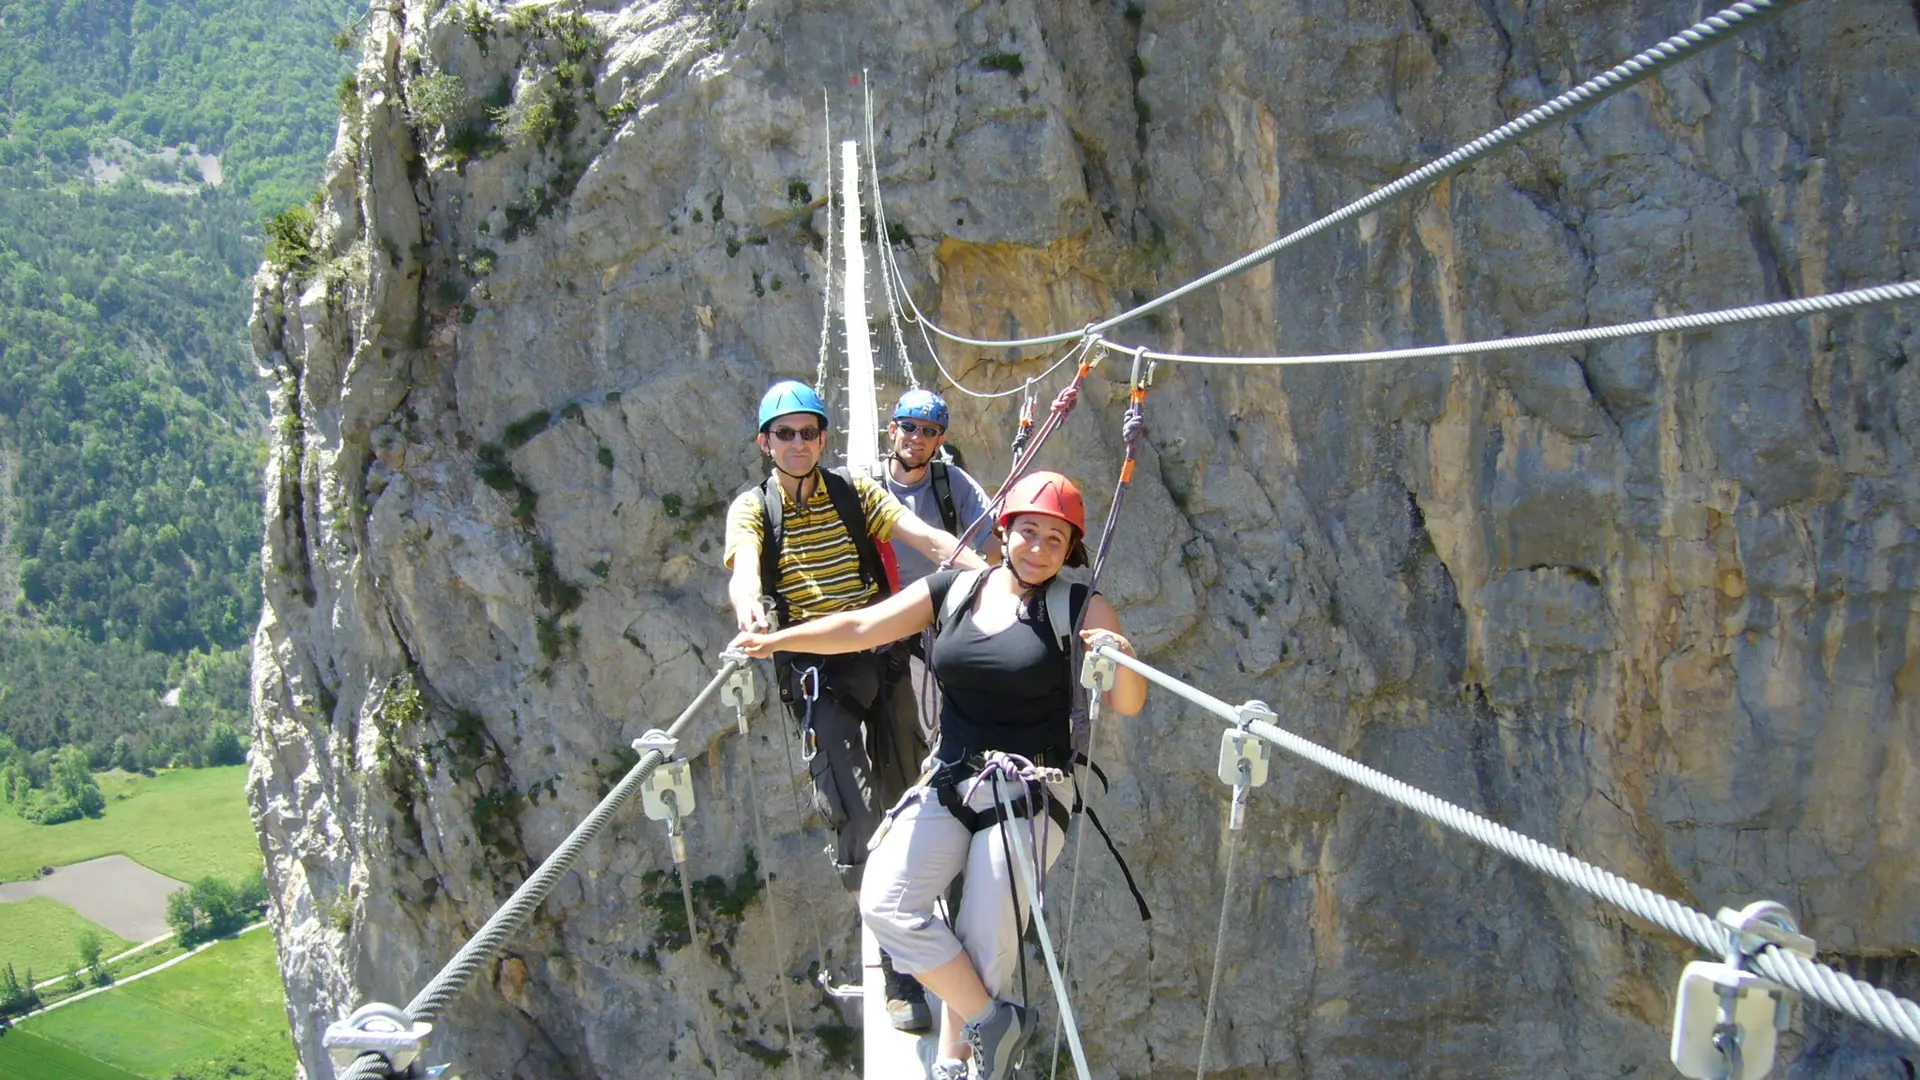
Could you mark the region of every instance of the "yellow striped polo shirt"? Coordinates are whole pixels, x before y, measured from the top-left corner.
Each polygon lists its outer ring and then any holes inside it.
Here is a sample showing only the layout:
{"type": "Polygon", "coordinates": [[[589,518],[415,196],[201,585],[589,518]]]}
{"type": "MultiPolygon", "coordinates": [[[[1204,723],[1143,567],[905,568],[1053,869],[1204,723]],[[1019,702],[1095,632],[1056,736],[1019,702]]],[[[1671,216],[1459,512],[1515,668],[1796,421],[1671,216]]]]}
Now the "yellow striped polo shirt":
{"type": "MultiPolygon", "coordinates": [[[[858,549],[844,527],[817,469],[813,490],[804,507],[795,503],[782,488],[784,543],[780,558],[778,591],[787,601],[791,623],[800,623],[827,614],[864,607],[879,596],[878,586],[862,581],[858,549]]],[[[725,529],[724,566],[734,568],[736,558],[746,557],[758,564],[765,535],[763,517],[764,487],[758,485],[739,494],[729,506],[725,529]]],[[[871,534],[881,543],[889,542],[895,522],[907,511],[901,503],[873,479],[857,475],[852,479],[871,534]]]]}

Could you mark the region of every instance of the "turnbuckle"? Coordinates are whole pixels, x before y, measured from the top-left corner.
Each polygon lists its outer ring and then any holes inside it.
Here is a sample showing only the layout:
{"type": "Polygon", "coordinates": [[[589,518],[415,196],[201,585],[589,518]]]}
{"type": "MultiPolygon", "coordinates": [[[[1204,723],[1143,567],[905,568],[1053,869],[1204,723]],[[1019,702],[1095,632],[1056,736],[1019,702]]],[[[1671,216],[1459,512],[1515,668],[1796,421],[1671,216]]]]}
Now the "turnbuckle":
{"type": "Polygon", "coordinates": [[[1677,997],[1670,1057],[1680,1074],[1695,1080],[1757,1080],[1771,1071],[1779,1033],[1789,1025],[1796,992],[1746,969],[1753,956],[1767,948],[1777,948],[1810,958],[1815,954],[1815,942],[1800,933],[1788,909],[1774,901],[1757,901],[1738,911],[1722,908],[1716,919],[1731,930],[1725,962],[1694,961],[1684,968],[1677,997]]]}
{"type": "Polygon", "coordinates": [[[431,1041],[432,1024],[414,1022],[402,1009],[378,1002],[361,1006],[346,1018],[329,1024],[323,1036],[323,1043],[337,1072],[346,1068],[364,1054],[376,1054],[385,1059],[393,1073],[404,1075],[431,1041]]]}

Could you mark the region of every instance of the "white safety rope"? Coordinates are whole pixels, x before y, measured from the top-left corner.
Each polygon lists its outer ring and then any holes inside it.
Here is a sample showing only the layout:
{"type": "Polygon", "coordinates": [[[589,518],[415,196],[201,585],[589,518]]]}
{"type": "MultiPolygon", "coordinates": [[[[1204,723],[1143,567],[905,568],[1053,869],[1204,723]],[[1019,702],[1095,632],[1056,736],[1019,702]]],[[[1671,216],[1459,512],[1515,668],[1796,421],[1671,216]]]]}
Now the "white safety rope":
{"type": "Polygon", "coordinates": [[[751,667],[742,666],[731,678],[726,688],[726,697],[736,708],[736,731],[741,737],[744,778],[759,856],[762,885],[765,892],[773,942],[775,966],[787,1036],[787,1072],[790,1078],[797,1076],[797,1045],[778,904],[773,888],[771,854],[757,792],[758,785],[753,762],[753,743],[746,715],[748,698],[753,697],[754,682],[751,667]]]}
{"type": "MultiPolygon", "coordinates": [[[[1271,259],[1292,246],[1407,195],[1461,169],[1547,125],[1594,106],[1673,65],[1762,22],[1802,0],[1743,0],[1584,82],[1518,118],[1358,200],[1216,270],[1138,306],[1093,325],[1092,332],[1104,332],[1271,259]]],[[[982,348],[1028,348],[1068,341],[1087,332],[1077,329],[1028,338],[1004,340],[971,338],[939,328],[914,306],[914,313],[932,332],[957,343],[982,348]]]]}
{"type": "MultiPolygon", "coordinates": [[[[1013,797],[1007,785],[996,783],[995,789],[1002,813],[1001,829],[1004,835],[1011,838],[1015,851],[1013,861],[1016,875],[1023,889],[1048,968],[1060,1015],[1060,1022],[1067,1035],[1079,1080],[1091,1080],[1067,989],[1042,912],[1042,895],[1034,868],[1036,854],[1029,851],[1022,819],[1015,816],[1013,797]]],[[[1027,799],[1030,816],[1027,821],[1046,820],[1046,812],[1037,805],[1040,799],[1029,793],[1027,799]]],[[[1044,788],[1045,780],[1034,780],[1029,782],[1044,788]]]]}
{"type": "Polygon", "coordinates": [[[1362,352],[1256,357],[1215,356],[1142,350],[1146,358],[1179,363],[1260,366],[1376,362],[1476,355],[1677,333],[1847,310],[1862,307],[1920,300],[1920,279],[1786,301],[1661,318],[1630,323],[1462,343],[1362,352]]]}
{"type": "MultiPolygon", "coordinates": [[[[1101,647],[1095,652],[1142,675],[1153,683],[1295,755],[1299,756],[1568,884],[1584,890],[1701,947],[1718,957],[1728,955],[1732,931],[1703,913],[1427,793],[1262,720],[1244,721],[1239,709],[1112,647],[1101,647]]],[[[1750,959],[1754,969],[1777,982],[1920,1047],[1920,1006],[1787,950],[1770,946],[1761,949],[1750,959]]]]}
{"type": "MultiPolygon", "coordinates": [[[[444,1008],[463,993],[475,975],[484,968],[546,898],[555,884],[568,872],[584,850],[626,802],[668,758],[661,750],[649,750],[557,847],[406,1007],[403,1015],[418,1025],[430,1024],[444,1008]]],[[[729,659],[664,733],[677,737],[740,664],[729,659]]],[[[377,1053],[364,1054],[340,1072],[338,1080],[364,1080],[390,1075],[389,1061],[377,1053]]]]}

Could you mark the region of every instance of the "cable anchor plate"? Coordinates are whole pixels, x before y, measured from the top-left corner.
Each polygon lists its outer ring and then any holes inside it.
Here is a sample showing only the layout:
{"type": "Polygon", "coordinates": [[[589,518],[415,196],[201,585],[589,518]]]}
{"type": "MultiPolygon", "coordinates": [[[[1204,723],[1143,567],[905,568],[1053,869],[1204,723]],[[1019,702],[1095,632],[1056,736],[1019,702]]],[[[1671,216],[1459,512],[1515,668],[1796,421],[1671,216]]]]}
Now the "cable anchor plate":
{"type": "Polygon", "coordinates": [[[1112,689],[1115,683],[1117,665],[1112,659],[1090,650],[1084,654],[1080,676],[1080,683],[1091,690],[1108,691],[1112,689]]]}
{"type": "Polygon", "coordinates": [[[1716,919],[1732,931],[1724,962],[1694,961],[1684,968],[1677,995],[1670,1057],[1680,1074],[1698,1080],[1758,1080],[1770,1072],[1775,1058],[1779,1031],[1786,1030],[1799,995],[1790,989],[1745,969],[1749,959],[1767,947],[1780,948],[1811,959],[1815,950],[1815,942],[1799,933],[1790,911],[1773,901],[1758,901],[1741,910],[1721,909],[1716,919]]]}
{"type": "Polygon", "coordinates": [[[752,667],[742,664],[730,674],[721,691],[721,699],[724,704],[732,705],[738,708],[747,708],[757,703],[758,697],[754,672],[752,667]]]}

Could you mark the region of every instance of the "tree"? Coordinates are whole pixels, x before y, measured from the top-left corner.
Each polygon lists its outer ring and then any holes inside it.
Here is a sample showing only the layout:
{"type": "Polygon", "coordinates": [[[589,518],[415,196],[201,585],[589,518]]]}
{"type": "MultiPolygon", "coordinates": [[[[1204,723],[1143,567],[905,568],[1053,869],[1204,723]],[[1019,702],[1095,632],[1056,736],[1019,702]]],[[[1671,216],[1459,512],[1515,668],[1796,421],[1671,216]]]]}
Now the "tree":
{"type": "MultiPolygon", "coordinates": [[[[82,967],[86,970],[88,979],[95,987],[103,987],[113,984],[113,977],[104,964],[102,957],[102,941],[99,934],[91,929],[85,929],[76,938],[76,953],[82,967]]],[[[77,976],[70,970],[70,974],[77,982],[77,976]]]]}
{"type": "Polygon", "coordinates": [[[245,750],[233,725],[223,722],[216,722],[211,727],[205,750],[205,763],[210,766],[241,764],[245,762],[245,750]]]}
{"type": "Polygon", "coordinates": [[[28,968],[24,985],[16,973],[10,961],[0,971],[0,1017],[26,1014],[37,1008],[40,1003],[39,995],[33,988],[33,972],[28,968]]]}
{"type": "Polygon", "coordinates": [[[185,888],[174,891],[167,897],[166,921],[183,945],[197,941],[200,929],[200,921],[192,899],[191,890],[185,888]]]}

